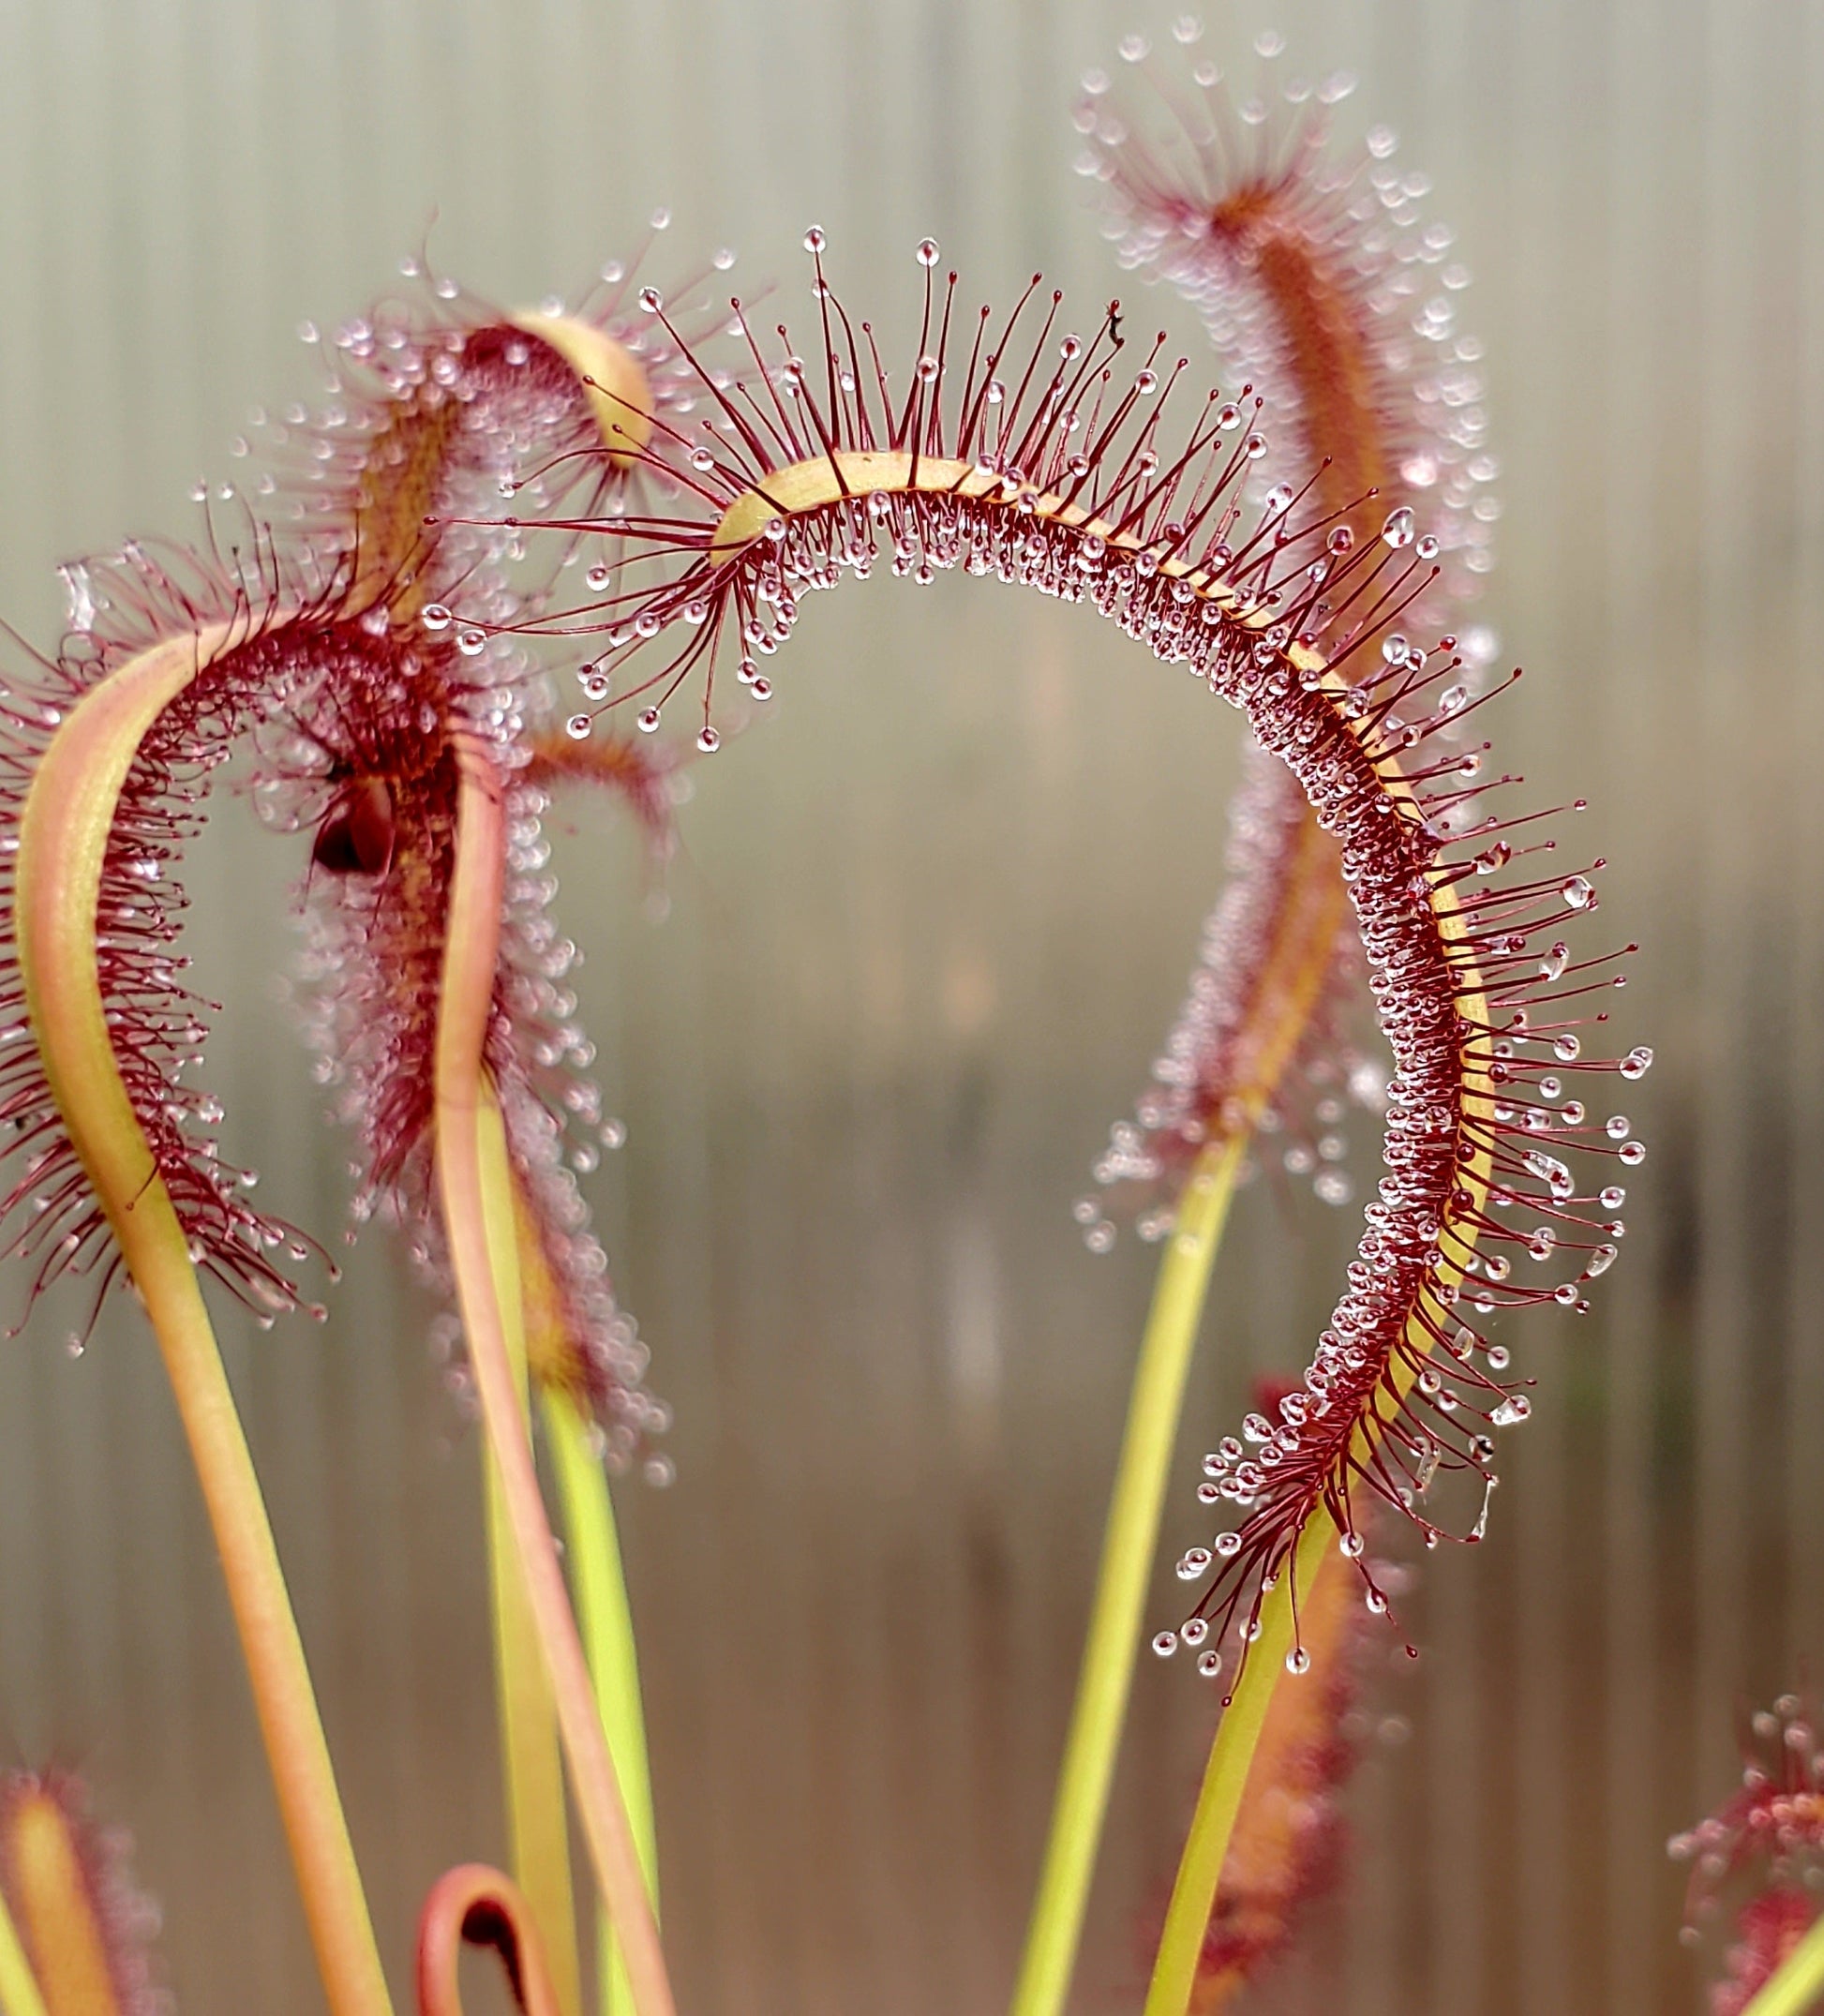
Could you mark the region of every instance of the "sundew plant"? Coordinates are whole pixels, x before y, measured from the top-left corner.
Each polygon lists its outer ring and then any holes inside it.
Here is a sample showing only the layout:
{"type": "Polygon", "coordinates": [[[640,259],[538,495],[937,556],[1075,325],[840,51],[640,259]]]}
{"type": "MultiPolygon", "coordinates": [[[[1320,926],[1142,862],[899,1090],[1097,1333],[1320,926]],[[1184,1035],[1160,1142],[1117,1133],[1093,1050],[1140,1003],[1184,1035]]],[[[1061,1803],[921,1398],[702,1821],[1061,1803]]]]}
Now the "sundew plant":
{"type": "MultiPolygon", "coordinates": [[[[1209,346],[1177,355],[1133,304],[1074,309],[1037,273],[985,299],[926,238],[908,261],[905,301],[851,302],[822,229],[775,249],[791,284],[750,306],[722,253],[662,273],[647,249],[576,302],[511,313],[414,261],[415,291],[332,330],[321,409],[253,442],[254,473],[188,543],[150,537],[69,567],[70,629],[54,650],[14,652],[0,751],[0,1114],[8,1124],[7,1247],[36,1292],[75,1273],[137,1298],[162,1356],[214,1531],[327,2004],[339,2016],[384,2016],[404,1970],[405,1929],[372,1923],[273,1535],[211,1327],[210,1299],[238,1296],[265,1322],[346,1314],[301,1287],[321,1237],[271,1217],[219,1150],[203,1051],[216,1012],[187,982],[182,861],[229,782],[295,863],[306,942],[296,990],[319,1078],[359,1160],[353,1216],[387,1227],[448,1312],[480,1424],[509,1873],[458,1862],[424,1903],[411,1982],[423,2016],[456,2016],[461,1948],[489,1947],[528,2016],[670,2016],[635,1626],[620,1572],[611,1493],[665,1479],[667,1415],[591,1222],[586,1190],[611,1123],[591,1076],[545,827],[564,793],[606,789],[655,857],[670,847],[680,765],[712,791],[730,688],[761,704],[785,679],[804,598],[880,572],[917,587],[950,572],[1073,604],[1241,716],[1251,744],[1227,864],[1178,1019],[1077,1217],[1099,1250],[1130,1222],[1161,1254],[1140,1347],[1078,1690],[1010,2009],[1056,2016],[1066,2008],[1137,1654],[1148,1644],[1209,1701],[1215,1736],[1144,1995],[1146,2016],[1220,2009],[1296,1938],[1301,1906],[1336,1870],[1342,1716],[1363,1637],[1398,1630],[1378,1547],[1404,1526],[1426,1549],[1488,1531],[1503,1438],[1533,1406],[1500,1319],[1525,1306],[1577,1314],[1622,1247],[1626,1182],[1646,1153],[1617,1104],[1652,1053],[1610,1031],[1627,946],[1594,923],[1602,865],[1577,845],[1578,801],[1537,805],[1496,754],[1504,672],[1472,602],[1492,553],[1480,345],[1458,324],[1463,269],[1381,128],[1352,145],[1331,130],[1349,82],[1279,87],[1267,37],[1257,87],[1232,96],[1187,20],[1159,52],[1131,37],[1075,109],[1081,158],[1121,266],[1177,288],[1198,310],[1209,346]],[[1300,1377],[1262,1395],[1167,1504],[1187,1372],[1232,1193],[1269,1156],[1360,1224],[1358,1247],[1300,1377]],[[1350,1108],[1385,1134],[1374,1187],[1353,1188],[1338,1131],[1350,1108]],[[1146,1578],[1161,1543],[1176,1553],[1183,1612],[1147,1619],[1146,1578]]],[[[141,2016],[163,2006],[142,1903],[70,1780],[46,1770],[0,1790],[0,2012],[13,2016],[141,2016]]],[[[1806,1920],[1787,1898],[1747,2009],[1803,2008],[1806,1920]]]]}

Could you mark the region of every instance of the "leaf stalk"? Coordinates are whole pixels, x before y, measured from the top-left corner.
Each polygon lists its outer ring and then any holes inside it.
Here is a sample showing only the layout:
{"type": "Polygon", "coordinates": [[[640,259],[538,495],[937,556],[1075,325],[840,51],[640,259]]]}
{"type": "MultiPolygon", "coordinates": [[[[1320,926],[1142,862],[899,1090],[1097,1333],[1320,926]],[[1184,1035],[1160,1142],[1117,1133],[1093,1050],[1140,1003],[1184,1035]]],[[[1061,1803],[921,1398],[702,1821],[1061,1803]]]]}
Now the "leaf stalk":
{"type": "MultiPolygon", "coordinates": [[[[502,1773],[514,1872],[541,1940],[559,2009],[566,2016],[581,2016],[582,2005],[566,1803],[555,1706],[537,1639],[535,1620],[512,1533],[499,1462],[485,1445],[484,1481],[498,1710],[502,1750],[502,1773]]],[[[513,1198],[490,1184],[484,1196],[489,1262],[499,1288],[502,1333],[514,1380],[519,1436],[530,1451],[526,1346],[513,1198]]]]}
{"type": "Polygon", "coordinates": [[[1107,1524],[1098,1582],[1040,1880],[1011,2008],[1012,2016],[1058,2016],[1069,1991],[1129,1700],[1144,1605],[1157,1546],[1167,1474],[1180,1420],[1185,1386],[1213,1265],[1247,1141],[1245,1135],[1213,1144],[1202,1154],[1188,1183],[1160,1271],[1138,1359],[1107,1524]]]}
{"type": "Polygon", "coordinates": [[[518,1410],[501,1312],[500,1289],[489,1259],[486,1199],[490,1187],[510,1198],[512,1175],[501,1117],[483,1063],[497,968],[505,861],[502,783],[479,747],[465,744],[435,1060],[437,1177],[477,1396],[500,1471],[505,1508],[556,1701],[560,1729],[599,1887],[621,1942],[636,2016],[673,2016],[674,2003],[632,1832],[591,1690],[589,1672],[518,1410]]]}
{"type": "Polygon", "coordinates": [[[45,2002],[5,1897],[0,1892],[0,2016],[48,2016],[45,2002]]]}
{"type": "Polygon", "coordinates": [[[1299,1539],[1291,1569],[1267,1594],[1261,1609],[1259,1636],[1249,1645],[1233,1697],[1218,1725],[1173,1890],[1143,2016],[1185,2016],[1228,1849],[1266,1713],[1294,1642],[1293,1585],[1308,1590],[1337,1529],[1327,1511],[1321,1508],[1312,1515],[1299,1539]]]}
{"type": "MultiPolygon", "coordinates": [[[[634,1625],[622,1566],[609,1486],[582,1415],[568,1396],[548,1387],[541,1395],[541,1415],[556,1474],[569,1564],[596,1704],[625,1803],[650,1904],[658,1911],[658,1877],[654,1810],[634,1625]]],[[[632,1989],[612,1923],[604,1912],[599,1922],[598,1996],[607,2016],[632,2016],[632,1989]]]]}

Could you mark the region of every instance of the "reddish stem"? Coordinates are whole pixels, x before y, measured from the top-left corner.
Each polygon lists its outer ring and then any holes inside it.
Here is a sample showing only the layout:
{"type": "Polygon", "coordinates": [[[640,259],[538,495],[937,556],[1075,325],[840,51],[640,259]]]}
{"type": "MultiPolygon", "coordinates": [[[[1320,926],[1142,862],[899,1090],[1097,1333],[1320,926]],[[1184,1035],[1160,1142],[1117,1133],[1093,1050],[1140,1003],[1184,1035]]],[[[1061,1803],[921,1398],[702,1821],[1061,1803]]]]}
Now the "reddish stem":
{"type": "Polygon", "coordinates": [[[489,1196],[499,1211],[511,1212],[511,1177],[500,1112],[484,1067],[484,1049],[493,1004],[504,878],[505,844],[501,779],[479,745],[465,741],[458,750],[462,766],[456,861],[444,952],[436,1059],[438,1182],[473,1377],[538,1635],[549,1672],[573,1787],[603,1898],[621,1944],[637,2016],[673,2016],[674,2003],[630,1825],[594,1701],[586,1661],[523,1426],[488,1250],[489,1196]]]}

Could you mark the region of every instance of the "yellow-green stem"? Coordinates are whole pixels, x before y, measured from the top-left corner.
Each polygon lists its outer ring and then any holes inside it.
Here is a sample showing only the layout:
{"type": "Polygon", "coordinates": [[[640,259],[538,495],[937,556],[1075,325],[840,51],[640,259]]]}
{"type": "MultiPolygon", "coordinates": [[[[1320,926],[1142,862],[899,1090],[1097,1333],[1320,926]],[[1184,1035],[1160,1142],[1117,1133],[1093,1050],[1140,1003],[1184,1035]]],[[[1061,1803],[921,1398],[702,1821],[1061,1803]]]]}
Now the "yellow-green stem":
{"type": "Polygon", "coordinates": [[[1185,2016],[1228,1847],[1266,1711],[1293,1644],[1293,1583],[1308,1590],[1326,1546],[1336,1542],[1338,1529],[1321,1506],[1310,1516],[1298,1541],[1292,1575],[1283,1574],[1263,1602],[1258,1637],[1249,1645],[1234,1694],[1218,1725],[1170,1903],[1143,2016],[1185,2016]]]}
{"type": "Polygon", "coordinates": [[[1824,1996],[1824,1915],[1811,1927],[1767,1982],[1745,2007],[1742,2016],[1806,2016],[1824,1996]]]}
{"type": "Polygon", "coordinates": [[[1211,1273],[1246,1141],[1238,1137],[1205,1150],[1188,1183],[1161,1269],[1141,1347],[1105,1533],[1101,1563],[1040,1880],[1011,2008],[1012,2016],[1057,2016],[1068,1994],[1129,1699],[1145,1595],[1157,1544],[1168,1469],[1179,1424],[1185,1384],[1211,1273]]]}
{"type": "MultiPolygon", "coordinates": [[[[635,1641],[608,1484],[583,1416],[566,1395],[547,1387],[541,1395],[542,1418],[557,1477],[570,1573],[598,1710],[627,1810],[650,1904],[657,1916],[658,1901],[655,1824],[635,1641]]],[[[598,1996],[607,2016],[631,2016],[631,1989],[611,1922],[605,1912],[598,1915],[598,1996]]]]}
{"type": "Polygon", "coordinates": [[[627,1815],[593,1698],[589,1672],[516,1400],[502,1328],[500,1291],[488,1251],[489,1217],[510,1223],[514,1180],[501,1114],[482,1063],[494,1004],[505,865],[503,784],[481,747],[462,751],[456,862],[444,949],[435,1063],[437,1184],[475,1386],[487,1435],[500,1467],[503,1500],[554,1696],[573,1790],[599,1888],[622,1943],[637,2016],[673,2016],[674,2002],[627,1815]]]}
{"type": "Polygon", "coordinates": [[[7,1906],[4,1894],[0,1894],[0,2016],[47,2016],[46,2005],[7,1906]]]}
{"type": "Polygon", "coordinates": [[[202,1489],[242,1645],[302,1896],[332,2009],[339,2016],[381,2016],[391,2006],[300,1638],[253,1463],[181,1233],[173,1217],[174,1242],[147,1242],[153,1252],[128,1248],[134,1277],[153,1322],[202,1489]]]}
{"type": "MultiPolygon", "coordinates": [[[[513,1874],[538,1931],[558,2004],[564,2016],[582,2016],[581,1984],[569,1848],[569,1826],[555,1708],[506,1509],[497,1460],[483,1446],[497,1698],[513,1874]]],[[[502,1330],[519,1402],[521,1432],[528,1440],[526,1349],[516,1230],[510,1207],[501,1222],[501,1199],[491,1189],[484,1198],[489,1257],[499,1289],[502,1330]]]]}

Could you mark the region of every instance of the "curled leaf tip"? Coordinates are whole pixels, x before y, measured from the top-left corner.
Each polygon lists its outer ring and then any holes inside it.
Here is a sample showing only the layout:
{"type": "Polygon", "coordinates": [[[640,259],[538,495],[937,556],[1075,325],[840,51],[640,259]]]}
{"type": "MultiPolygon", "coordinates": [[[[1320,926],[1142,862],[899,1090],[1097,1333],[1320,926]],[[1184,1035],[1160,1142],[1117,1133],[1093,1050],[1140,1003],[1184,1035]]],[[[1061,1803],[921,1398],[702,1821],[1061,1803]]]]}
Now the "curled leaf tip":
{"type": "Polygon", "coordinates": [[[690,679],[708,724],[717,665],[733,657],[746,684],[791,635],[802,598],[882,568],[922,584],[950,567],[1083,603],[1245,711],[1261,745],[1293,775],[1350,896],[1392,1071],[1383,1172],[1346,1287],[1298,1395],[1288,1396],[1259,1451],[1213,1452],[1205,1499],[1243,1515],[1210,1548],[1217,1569],[1197,1615],[1218,1633],[1237,1607],[1250,1619],[1322,1511],[1355,1543],[1354,1501],[1366,1491],[1409,1511],[1428,1535],[1480,1538],[1494,1477],[1495,1436],[1532,1411],[1484,1317],[1539,1301],[1575,1309],[1618,1252],[1622,1169],[1645,1157],[1622,1115],[1592,1116],[1584,1098],[1645,1070],[1652,1053],[1592,1054],[1606,1015],[1589,1000],[1617,978],[1608,956],[1577,962],[1554,933],[1595,909],[1594,867],[1556,864],[1532,819],[1488,810],[1488,746],[1457,734],[1471,699],[1456,635],[1417,642],[1399,626],[1439,576],[1439,542],[1402,503],[1365,540],[1305,489],[1248,503],[1249,472],[1268,448],[1241,408],[1153,351],[1129,366],[1112,308],[1087,336],[1066,332],[1062,296],[1035,282],[1008,313],[976,312],[924,252],[921,328],[910,368],[893,376],[849,343],[863,322],[830,288],[811,240],[817,328],[770,346],[737,308],[729,334],[769,374],[772,410],[763,434],[730,392],[728,374],[668,322],[718,445],[690,455],[690,490],[673,512],[610,514],[592,529],[640,557],[643,586],[576,613],[574,633],[602,638],[616,707],[644,705],[642,726],[690,679]]]}
{"type": "Polygon", "coordinates": [[[490,1950],[499,1956],[516,2008],[525,2016],[561,2016],[541,1943],[523,1894],[508,1876],[486,1864],[471,1863],[449,1869],[433,1886],[421,1913],[416,1966],[418,2016],[462,2016],[457,1966],[463,1946],[490,1950]]]}
{"type": "Polygon", "coordinates": [[[1311,472],[1315,493],[1358,540],[1371,538],[1391,508],[1417,508],[1440,551],[1442,595],[1461,604],[1491,566],[1497,466],[1488,448],[1481,340],[1461,327],[1458,309],[1470,277],[1449,226],[1423,214],[1427,178],[1394,165],[1395,135],[1379,126],[1353,146],[1335,138],[1333,106],[1348,94],[1344,79],[1313,88],[1305,81],[1234,97],[1207,61],[1193,52],[1150,67],[1150,81],[1084,91],[1076,111],[1084,171],[1097,185],[1123,265],[1172,282],[1201,314],[1217,351],[1263,395],[1263,424],[1273,440],[1296,443],[1291,466],[1311,472]]]}
{"type": "Polygon", "coordinates": [[[587,390],[590,406],[613,467],[630,467],[651,436],[653,397],[639,351],[604,327],[580,316],[525,310],[513,316],[513,325],[554,350],[587,390]]]}
{"type": "Polygon", "coordinates": [[[192,1081],[212,1008],[186,986],[177,939],[186,899],[175,875],[209,781],[260,702],[283,690],[273,670],[284,654],[282,612],[249,601],[242,584],[202,568],[182,572],[132,554],[94,575],[106,605],[93,630],[71,635],[58,659],[15,688],[0,723],[0,1001],[12,1041],[0,1064],[0,1116],[24,1166],[0,1208],[12,1229],[7,1250],[33,1262],[33,1293],[60,1276],[100,1264],[104,1288],[120,1271],[108,1232],[124,1250],[171,1226],[192,1258],[268,1315],[296,1300],[281,1263],[306,1251],[291,1229],[253,1208],[251,1173],[225,1163],[213,1139],[221,1107],[192,1081]]]}

